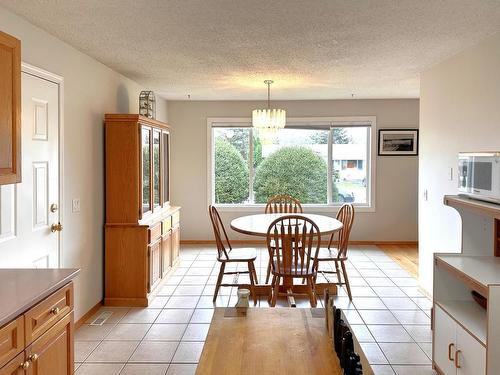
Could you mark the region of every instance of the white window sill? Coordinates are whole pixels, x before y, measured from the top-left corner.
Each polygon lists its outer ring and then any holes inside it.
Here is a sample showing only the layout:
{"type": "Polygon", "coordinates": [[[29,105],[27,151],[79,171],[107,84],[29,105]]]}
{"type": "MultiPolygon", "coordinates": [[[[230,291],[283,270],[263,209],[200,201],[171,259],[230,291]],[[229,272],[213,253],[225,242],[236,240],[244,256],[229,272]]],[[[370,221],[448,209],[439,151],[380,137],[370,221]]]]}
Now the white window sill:
{"type": "MultiPolygon", "coordinates": [[[[246,212],[250,214],[255,214],[264,213],[265,208],[265,204],[243,205],[217,204],[214,204],[218,211],[223,212],[246,212]]],[[[302,204],[302,206],[304,213],[336,213],[341,206],[342,205],[324,205],[302,204]]],[[[374,206],[360,205],[354,205],[355,211],[358,213],[372,213],[376,212],[375,208],[374,206]]]]}

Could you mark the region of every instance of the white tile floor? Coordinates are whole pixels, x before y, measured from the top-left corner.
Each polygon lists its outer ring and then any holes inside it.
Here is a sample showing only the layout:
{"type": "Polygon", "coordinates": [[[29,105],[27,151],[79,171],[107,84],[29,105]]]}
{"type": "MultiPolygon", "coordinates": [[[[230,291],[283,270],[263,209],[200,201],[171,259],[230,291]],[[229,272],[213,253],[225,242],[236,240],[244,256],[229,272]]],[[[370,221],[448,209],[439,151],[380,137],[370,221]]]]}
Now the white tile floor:
{"type": "MultiPolygon", "coordinates": [[[[214,306],[212,299],[219,267],[215,259],[215,247],[182,246],[180,266],[164,285],[151,306],[147,308],[102,308],[96,316],[105,311],[113,312],[111,316],[102,326],[83,325],[77,332],[75,339],[75,366],[77,375],[138,375],[193,375],[195,371],[211,321],[214,306]]],[[[371,364],[376,375],[420,375],[435,374],[431,368],[430,300],[419,290],[417,281],[388,256],[377,248],[353,246],[349,251],[349,260],[347,267],[352,286],[353,302],[349,301],[345,289],[340,289],[334,304],[343,309],[352,328],[371,364]]],[[[221,288],[215,306],[231,306],[237,302],[236,288],[221,288]]],[[[264,283],[267,264],[267,250],[261,249],[256,264],[259,281],[264,283]]],[[[309,307],[308,299],[297,299],[298,307],[309,307]]],[[[256,307],[268,307],[268,302],[262,298],[256,307]]],[[[240,275],[239,282],[248,282],[248,276],[240,275]]],[[[331,269],[331,265],[323,263],[322,268],[331,269]]],[[[278,302],[278,306],[287,306],[284,300],[278,302]]],[[[86,322],[91,323],[95,317],[86,322]]],[[[226,279],[231,282],[232,276],[226,279]]]]}

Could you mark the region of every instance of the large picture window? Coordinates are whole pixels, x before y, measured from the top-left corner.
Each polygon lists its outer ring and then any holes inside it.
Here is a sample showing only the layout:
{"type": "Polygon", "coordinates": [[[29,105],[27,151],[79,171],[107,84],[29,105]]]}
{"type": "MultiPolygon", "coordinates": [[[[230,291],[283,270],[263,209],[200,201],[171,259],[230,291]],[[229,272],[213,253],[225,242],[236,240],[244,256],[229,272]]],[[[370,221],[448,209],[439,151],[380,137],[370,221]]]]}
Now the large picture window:
{"type": "Polygon", "coordinates": [[[355,122],[323,122],[305,124],[293,123],[271,135],[260,135],[247,123],[217,121],[209,122],[210,150],[210,165],[211,203],[222,206],[248,206],[265,204],[269,197],[280,194],[288,194],[300,200],[303,205],[328,206],[340,205],[346,201],[361,206],[371,207],[371,175],[372,170],[371,143],[374,125],[371,120],[355,122]]]}

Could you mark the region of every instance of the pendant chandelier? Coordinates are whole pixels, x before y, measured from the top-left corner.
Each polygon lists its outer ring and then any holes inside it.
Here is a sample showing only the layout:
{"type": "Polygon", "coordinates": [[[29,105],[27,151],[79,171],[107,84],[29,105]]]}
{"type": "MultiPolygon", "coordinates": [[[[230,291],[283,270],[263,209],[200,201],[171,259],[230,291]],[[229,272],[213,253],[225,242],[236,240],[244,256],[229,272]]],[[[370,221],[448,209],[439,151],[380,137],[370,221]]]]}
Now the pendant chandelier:
{"type": "Polygon", "coordinates": [[[265,134],[272,134],[276,133],[280,129],[284,129],[286,122],[286,111],[282,109],[271,109],[270,102],[270,87],[273,82],[272,80],[265,80],[264,82],[268,88],[268,104],[267,109],[256,109],[252,111],[252,126],[259,132],[265,134]]]}

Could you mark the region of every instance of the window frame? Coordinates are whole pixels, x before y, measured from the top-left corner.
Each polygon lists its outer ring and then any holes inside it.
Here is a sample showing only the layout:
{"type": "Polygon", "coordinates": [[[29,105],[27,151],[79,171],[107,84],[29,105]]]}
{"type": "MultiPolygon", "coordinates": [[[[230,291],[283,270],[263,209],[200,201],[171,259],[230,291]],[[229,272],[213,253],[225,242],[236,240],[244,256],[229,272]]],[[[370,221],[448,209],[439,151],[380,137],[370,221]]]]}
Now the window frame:
{"type": "MultiPolygon", "coordinates": [[[[333,127],[348,127],[369,126],[367,148],[367,159],[366,163],[368,184],[366,204],[354,203],[358,212],[375,212],[376,204],[376,178],[377,142],[376,135],[377,129],[376,116],[335,116],[333,117],[299,117],[287,118],[286,128],[322,129],[329,130],[333,127]]],[[[216,204],[214,186],[214,145],[213,128],[250,128],[249,141],[249,156],[248,161],[249,167],[253,167],[253,150],[251,117],[208,117],[207,122],[207,202],[217,207],[222,212],[251,212],[260,213],[265,208],[265,204],[216,204]]],[[[328,199],[330,200],[333,182],[331,178],[332,174],[332,132],[329,132],[328,153],[327,185],[328,199]]],[[[301,204],[305,209],[316,212],[330,212],[339,208],[342,203],[331,203],[324,204],[301,204]]],[[[253,182],[251,176],[249,182],[250,196],[253,196],[253,182]]]]}

